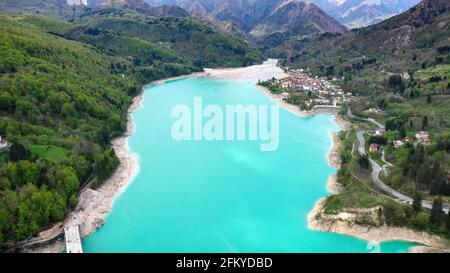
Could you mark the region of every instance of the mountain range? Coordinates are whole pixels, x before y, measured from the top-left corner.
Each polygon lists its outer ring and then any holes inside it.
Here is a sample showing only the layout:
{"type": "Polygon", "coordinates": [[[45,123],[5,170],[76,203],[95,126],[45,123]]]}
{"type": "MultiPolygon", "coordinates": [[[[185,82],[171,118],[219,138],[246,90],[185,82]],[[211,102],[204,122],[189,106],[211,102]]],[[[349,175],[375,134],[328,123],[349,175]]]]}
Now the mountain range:
{"type": "Polygon", "coordinates": [[[350,28],[357,28],[375,24],[393,16],[401,13],[418,4],[422,0],[308,0],[306,1],[314,3],[340,22],[350,28]]]}
{"type": "MultiPolygon", "coordinates": [[[[353,28],[366,26],[381,22],[383,20],[403,12],[419,3],[421,0],[296,0],[292,2],[300,2],[313,3],[332,17],[348,27],[353,28]]],[[[229,15],[224,9],[232,8],[243,12],[243,17],[248,15],[244,12],[249,10],[247,7],[254,6],[251,10],[254,11],[259,9],[263,10],[268,6],[273,9],[281,3],[277,0],[263,1],[254,1],[250,0],[236,1],[224,0],[226,1],[216,0],[144,0],[149,4],[153,6],[170,5],[177,5],[185,9],[190,12],[201,13],[208,13],[216,15],[229,15]]]]}
{"type": "Polygon", "coordinates": [[[165,16],[184,17],[188,16],[211,26],[219,30],[230,32],[246,40],[259,39],[278,33],[282,33],[287,37],[329,32],[334,33],[340,33],[346,31],[345,27],[314,4],[302,2],[295,0],[213,0],[99,0],[16,0],[6,0],[1,9],[10,12],[33,12],[67,18],[79,10],[87,9],[96,9],[110,7],[132,9],[156,17],[165,16]]]}
{"type": "Polygon", "coordinates": [[[197,13],[198,12],[208,13],[221,21],[232,21],[245,31],[256,36],[268,35],[277,32],[286,32],[288,27],[300,33],[305,32],[344,32],[345,28],[315,5],[312,3],[307,3],[294,0],[226,0],[222,1],[216,0],[197,0],[193,1],[185,0],[149,0],[144,0],[151,5],[172,4],[178,5],[191,12],[197,13]]]}
{"type": "Polygon", "coordinates": [[[226,0],[222,1],[214,0],[198,0],[194,1],[184,0],[105,0],[99,5],[109,5],[118,4],[143,8],[144,3],[154,7],[178,6],[191,13],[193,17],[205,22],[209,22],[214,25],[222,25],[224,29],[231,29],[234,33],[243,32],[257,39],[263,37],[276,33],[289,33],[289,36],[294,35],[305,35],[315,33],[322,33],[326,32],[339,33],[346,31],[346,28],[315,5],[312,3],[306,3],[293,0],[226,0]]]}
{"type": "MultiPolygon", "coordinates": [[[[403,12],[419,3],[421,0],[262,0],[258,1],[254,0],[16,0],[4,0],[2,9],[12,12],[26,11],[28,12],[37,11],[41,13],[61,15],[70,7],[78,9],[82,7],[91,7],[120,6],[150,11],[152,7],[158,7],[166,12],[172,12],[172,16],[186,16],[182,13],[195,15],[197,19],[206,20],[217,26],[220,24],[228,26],[223,29],[230,28],[230,24],[234,26],[230,29],[240,28],[235,33],[243,32],[248,33],[253,32],[258,35],[269,35],[271,31],[282,32],[286,25],[300,25],[307,24],[314,27],[303,28],[300,32],[311,31],[339,32],[344,31],[339,23],[349,28],[362,27],[378,23],[386,19],[403,12]],[[175,8],[174,6],[181,7],[184,11],[175,8]],[[275,19],[275,22],[267,22],[271,19],[275,19]],[[200,18],[205,15],[210,18],[200,18]],[[339,24],[332,20],[337,20],[339,24]]],[[[155,13],[161,14],[161,11],[155,13]]]]}
{"type": "Polygon", "coordinates": [[[444,47],[448,46],[450,34],[450,29],[448,23],[450,7],[450,0],[424,0],[420,4],[401,14],[386,20],[376,25],[350,31],[341,35],[331,35],[327,37],[321,36],[311,42],[295,56],[291,58],[291,62],[298,63],[315,68],[332,64],[340,67],[347,65],[354,67],[360,67],[356,63],[365,59],[377,59],[367,67],[376,67],[384,71],[399,72],[406,67],[419,70],[424,62],[435,63],[435,55],[438,47],[444,47]],[[311,59],[315,63],[308,63],[311,59]]]}
{"type": "Polygon", "coordinates": [[[311,41],[301,49],[294,52],[292,56],[286,58],[284,65],[294,68],[300,68],[307,69],[310,73],[334,78],[347,91],[358,95],[358,100],[352,101],[352,108],[358,112],[362,109],[379,106],[395,119],[401,119],[403,123],[413,124],[421,122],[424,116],[433,120],[433,128],[447,130],[450,126],[449,116],[450,90],[450,78],[448,74],[450,70],[450,46],[448,37],[450,37],[450,0],[424,0],[420,4],[401,14],[386,20],[379,24],[351,31],[341,35],[322,35],[311,41]]]}

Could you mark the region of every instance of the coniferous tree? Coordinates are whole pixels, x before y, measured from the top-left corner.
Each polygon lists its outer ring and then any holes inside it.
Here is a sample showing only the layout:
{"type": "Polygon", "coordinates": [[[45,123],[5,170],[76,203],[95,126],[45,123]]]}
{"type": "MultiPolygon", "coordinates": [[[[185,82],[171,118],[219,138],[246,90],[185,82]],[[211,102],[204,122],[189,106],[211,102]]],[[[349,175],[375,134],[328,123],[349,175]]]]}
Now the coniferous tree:
{"type": "Polygon", "coordinates": [[[413,202],[412,206],[414,211],[417,212],[419,212],[421,208],[422,198],[419,192],[417,190],[414,195],[413,202]]]}
{"type": "Polygon", "coordinates": [[[367,155],[362,155],[364,156],[359,156],[358,158],[358,162],[360,166],[366,169],[369,169],[370,167],[370,162],[367,155]]]}
{"type": "Polygon", "coordinates": [[[439,198],[434,199],[431,211],[430,220],[430,224],[438,226],[441,224],[442,216],[443,213],[442,208],[443,208],[442,201],[441,197],[437,197],[439,198]]]}
{"type": "Polygon", "coordinates": [[[399,131],[400,135],[401,138],[405,138],[406,136],[406,131],[404,126],[401,126],[399,131]]]}
{"type": "Polygon", "coordinates": [[[28,159],[30,155],[30,153],[28,149],[21,143],[13,143],[13,144],[10,149],[10,158],[12,161],[16,161],[28,159]]]}
{"type": "Polygon", "coordinates": [[[424,116],[422,120],[422,129],[425,130],[427,128],[428,124],[428,117],[426,116],[424,116]]]}
{"type": "Polygon", "coordinates": [[[446,221],[446,232],[450,237],[450,210],[447,214],[446,221]]]}

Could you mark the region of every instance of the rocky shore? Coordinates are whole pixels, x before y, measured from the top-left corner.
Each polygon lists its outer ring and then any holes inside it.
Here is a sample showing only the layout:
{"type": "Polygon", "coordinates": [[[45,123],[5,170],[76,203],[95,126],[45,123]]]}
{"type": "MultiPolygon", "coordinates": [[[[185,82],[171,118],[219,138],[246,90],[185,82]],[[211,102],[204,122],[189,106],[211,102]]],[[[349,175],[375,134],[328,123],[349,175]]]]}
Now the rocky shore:
{"type": "MultiPolygon", "coordinates": [[[[399,227],[390,227],[386,225],[381,225],[378,215],[378,207],[367,209],[353,209],[345,210],[335,215],[326,214],[324,211],[327,197],[324,197],[317,202],[308,216],[308,227],[313,230],[338,233],[353,236],[370,242],[379,243],[396,240],[417,243],[422,245],[410,249],[410,252],[417,253],[429,253],[431,252],[450,253],[450,246],[448,241],[441,237],[423,232],[419,232],[411,229],[399,227]],[[372,221],[372,225],[361,225],[357,223],[372,221]]],[[[340,168],[340,161],[338,149],[340,144],[338,135],[336,132],[333,136],[333,147],[329,154],[329,165],[335,168],[340,168]]],[[[331,195],[336,195],[340,193],[342,189],[342,185],[338,183],[336,175],[331,175],[327,184],[327,188],[331,195]]]]}

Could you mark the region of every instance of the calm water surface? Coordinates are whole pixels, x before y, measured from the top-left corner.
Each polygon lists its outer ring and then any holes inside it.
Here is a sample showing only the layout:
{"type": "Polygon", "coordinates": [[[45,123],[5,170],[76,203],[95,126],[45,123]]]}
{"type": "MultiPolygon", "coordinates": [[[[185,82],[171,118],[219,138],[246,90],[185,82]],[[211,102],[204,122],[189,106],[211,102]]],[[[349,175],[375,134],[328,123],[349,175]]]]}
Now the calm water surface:
{"type": "MultiPolygon", "coordinates": [[[[85,252],[368,252],[367,242],[348,236],[309,230],[307,226],[307,216],[317,200],[327,194],[326,181],[336,171],[328,165],[327,155],[332,145],[330,134],[339,130],[331,115],[322,115],[306,118],[300,118],[280,108],[280,145],[276,152],[261,152],[258,141],[188,141],[175,142],[171,136],[171,127],[175,119],[171,117],[172,106],[179,104],[193,105],[193,98],[201,95],[204,105],[213,104],[222,105],[241,104],[272,105],[271,101],[254,87],[253,83],[201,78],[187,78],[149,87],[144,96],[143,107],[132,114],[136,125],[136,132],[129,138],[130,150],[139,156],[140,172],[126,190],[117,200],[103,227],[82,241],[85,252]]],[[[406,252],[412,244],[401,242],[389,242],[381,245],[382,252],[406,252]]]]}

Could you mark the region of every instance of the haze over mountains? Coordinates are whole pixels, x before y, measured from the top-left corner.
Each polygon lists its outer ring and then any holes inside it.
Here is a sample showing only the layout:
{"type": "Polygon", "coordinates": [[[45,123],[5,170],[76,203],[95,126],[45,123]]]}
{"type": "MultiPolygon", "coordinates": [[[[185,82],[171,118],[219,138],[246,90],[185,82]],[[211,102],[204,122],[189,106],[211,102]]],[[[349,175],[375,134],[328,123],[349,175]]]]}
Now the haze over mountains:
{"type": "MultiPolygon", "coordinates": [[[[254,34],[271,34],[266,32],[282,30],[294,23],[294,28],[298,29],[298,25],[308,24],[314,26],[303,28],[303,32],[308,28],[316,31],[339,32],[343,30],[333,19],[350,28],[362,27],[378,23],[388,18],[403,12],[418,4],[421,0],[259,0],[132,0],[4,0],[3,9],[11,12],[20,11],[38,11],[42,13],[62,13],[66,7],[79,8],[85,6],[89,7],[122,6],[149,10],[152,7],[164,7],[170,6],[171,12],[175,10],[173,6],[177,6],[203,20],[207,17],[207,21],[211,22],[215,20],[227,25],[224,29],[237,27],[247,33],[255,30],[254,34]],[[230,24],[235,25],[230,28],[230,24]]],[[[180,16],[184,12],[179,9],[173,16],[180,16]]]]}
{"type": "MultiPolygon", "coordinates": [[[[302,2],[313,3],[335,19],[350,28],[361,27],[381,22],[383,20],[403,12],[414,6],[420,2],[420,0],[295,0],[290,2],[302,2]]],[[[154,6],[167,5],[177,5],[185,9],[190,12],[208,13],[219,16],[230,14],[226,11],[231,7],[235,10],[241,10],[243,17],[248,16],[246,12],[250,11],[249,7],[253,6],[252,12],[259,9],[263,10],[267,7],[274,9],[274,6],[279,6],[282,1],[272,0],[267,1],[243,0],[236,1],[229,0],[144,0],[149,4],[154,6]]]]}
{"type": "Polygon", "coordinates": [[[340,33],[345,32],[347,28],[331,17],[322,10],[312,3],[307,3],[294,0],[227,0],[223,1],[215,0],[94,0],[16,0],[7,0],[1,9],[8,12],[19,12],[36,13],[69,20],[75,18],[77,13],[82,13],[87,9],[96,9],[119,8],[133,10],[154,17],[170,16],[177,17],[189,17],[210,26],[217,30],[230,33],[247,41],[262,44],[264,48],[267,42],[276,46],[291,37],[300,37],[320,33],[340,33]]]}
{"type": "Polygon", "coordinates": [[[418,4],[422,0],[306,0],[314,3],[340,22],[350,28],[354,28],[366,26],[378,23],[388,18],[401,13],[418,4]]]}
{"type": "Polygon", "coordinates": [[[290,35],[303,35],[328,32],[333,33],[339,33],[343,32],[347,29],[312,3],[308,3],[291,0],[227,0],[223,1],[215,0],[197,0],[193,1],[189,0],[104,0],[98,6],[120,5],[142,9],[149,6],[156,7],[178,6],[188,11],[197,19],[217,26],[220,25],[225,29],[230,30],[235,33],[244,32],[256,38],[264,37],[276,33],[289,33],[290,35]]]}
{"type": "Polygon", "coordinates": [[[277,32],[285,32],[289,29],[293,32],[300,34],[315,32],[344,32],[345,28],[315,5],[311,3],[306,3],[294,0],[192,0],[145,0],[148,4],[156,6],[163,5],[177,5],[192,13],[206,13],[223,22],[234,22],[243,30],[257,37],[268,35],[277,32]]]}

